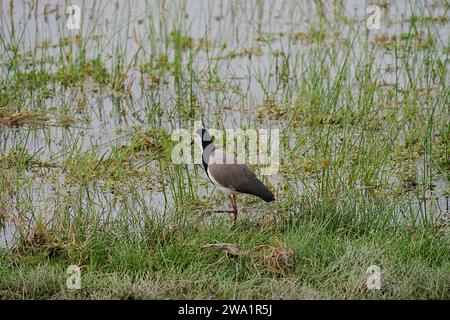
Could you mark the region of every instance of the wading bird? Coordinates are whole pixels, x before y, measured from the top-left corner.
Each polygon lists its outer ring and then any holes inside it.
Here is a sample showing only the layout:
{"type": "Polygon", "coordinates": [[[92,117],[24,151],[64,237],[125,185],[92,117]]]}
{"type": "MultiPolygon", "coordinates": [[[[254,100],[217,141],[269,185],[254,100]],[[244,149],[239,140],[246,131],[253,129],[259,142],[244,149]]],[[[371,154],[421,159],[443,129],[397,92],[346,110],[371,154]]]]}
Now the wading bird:
{"type": "Polygon", "coordinates": [[[237,208],[235,194],[242,193],[254,195],[268,202],[274,201],[275,197],[256,176],[246,164],[241,160],[223,151],[216,148],[207,130],[200,129],[195,132],[192,143],[198,145],[202,151],[202,159],[203,167],[210,181],[218,188],[230,198],[233,210],[220,212],[231,212],[234,216],[234,222],[236,222],[238,209],[237,208]]]}

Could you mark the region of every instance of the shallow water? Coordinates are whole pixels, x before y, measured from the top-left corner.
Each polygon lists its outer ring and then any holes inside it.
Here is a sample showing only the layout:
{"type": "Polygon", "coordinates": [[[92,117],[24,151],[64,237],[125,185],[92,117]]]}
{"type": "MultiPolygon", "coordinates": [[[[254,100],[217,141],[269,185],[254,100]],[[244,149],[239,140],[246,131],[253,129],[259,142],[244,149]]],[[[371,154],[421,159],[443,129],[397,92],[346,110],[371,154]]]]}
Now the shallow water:
{"type": "MultiPolygon", "coordinates": [[[[303,39],[320,27],[320,19],[327,18],[328,27],[324,37],[330,50],[356,35],[351,57],[363,56],[365,39],[370,43],[383,35],[397,35],[408,32],[411,15],[419,12],[424,16],[449,17],[449,9],[440,2],[419,1],[412,4],[408,1],[395,1],[382,8],[382,29],[368,32],[365,26],[367,1],[343,1],[343,10],[333,1],[316,2],[306,1],[73,1],[69,4],[80,5],[82,16],[81,31],[69,31],[65,25],[65,4],[55,1],[15,2],[12,9],[9,1],[1,1],[1,24],[4,36],[16,38],[20,35],[21,68],[26,71],[30,61],[47,60],[41,67],[55,73],[60,67],[58,61],[68,52],[75,56],[80,52],[80,46],[58,46],[61,40],[76,44],[80,37],[85,40],[86,59],[100,58],[111,73],[118,64],[127,70],[122,89],[115,91],[102,88],[88,79],[83,85],[68,88],[56,87],[54,97],[44,100],[38,108],[48,110],[53,108],[59,110],[56,114],[67,113],[76,120],[67,128],[61,126],[55,114],[47,124],[11,128],[0,125],[0,154],[5,154],[16,146],[24,146],[30,155],[37,153],[42,161],[54,163],[75,145],[83,152],[95,148],[101,153],[110,151],[112,145],[128,144],[134,129],[163,128],[169,132],[175,128],[190,126],[192,122],[179,116],[178,109],[192,102],[179,100],[181,92],[195,91],[194,117],[211,127],[232,128],[256,126],[282,128],[286,125],[278,120],[264,119],[260,123],[254,108],[265,100],[268,92],[286,107],[296,97],[282,86],[294,83],[300,87],[302,75],[310,70],[306,56],[315,54],[315,40],[303,39]],[[182,60],[186,61],[191,53],[193,76],[185,69],[181,72],[186,78],[193,77],[195,84],[182,80],[181,88],[172,72],[158,71],[158,91],[150,90],[153,75],[140,72],[142,66],[162,58],[173,61],[179,52],[168,42],[174,30],[180,30],[186,42],[182,60]],[[290,66],[288,78],[283,80],[279,70],[284,58],[290,66]],[[192,53],[189,42],[203,43],[203,48],[192,53]],[[343,23],[343,15],[352,23],[343,23]],[[159,116],[154,110],[163,110],[159,116]]],[[[55,208],[59,196],[54,187],[59,185],[65,193],[64,173],[58,169],[60,185],[39,174],[41,169],[28,173],[30,186],[10,202],[13,207],[25,200],[29,202],[34,216],[45,216],[55,208]]],[[[435,188],[426,202],[411,200],[424,211],[427,206],[435,206],[439,212],[448,212],[448,195],[443,194],[450,187],[447,178],[442,175],[434,178],[435,188]]],[[[160,213],[174,200],[169,194],[165,198],[159,187],[145,191],[139,186],[135,186],[146,205],[160,213]]],[[[448,53],[445,48],[449,41],[449,19],[443,22],[434,24],[435,30],[422,29],[438,39],[436,55],[443,59],[448,53]]],[[[119,209],[111,205],[112,194],[102,188],[101,184],[90,195],[99,208],[106,208],[113,217],[119,209]]],[[[407,86],[407,74],[403,72],[397,75],[387,72],[381,75],[380,81],[387,85],[407,86]]],[[[384,51],[374,57],[374,64],[382,71],[396,63],[392,52],[384,51]]],[[[18,233],[13,222],[7,220],[0,239],[0,244],[10,243],[18,233]]],[[[9,52],[2,52],[1,71],[5,75],[9,52]]],[[[199,194],[209,195],[213,188],[199,185],[199,194]]],[[[268,178],[276,186],[282,177],[276,175],[268,178]]],[[[339,68],[330,68],[328,77],[333,79],[339,68]]],[[[336,60],[342,59],[343,50],[336,50],[336,60]]],[[[350,61],[350,70],[356,69],[356,62],[350,61]]],[[[303,182],[298,182],[297,189],[303,190],[303,182]]]]}

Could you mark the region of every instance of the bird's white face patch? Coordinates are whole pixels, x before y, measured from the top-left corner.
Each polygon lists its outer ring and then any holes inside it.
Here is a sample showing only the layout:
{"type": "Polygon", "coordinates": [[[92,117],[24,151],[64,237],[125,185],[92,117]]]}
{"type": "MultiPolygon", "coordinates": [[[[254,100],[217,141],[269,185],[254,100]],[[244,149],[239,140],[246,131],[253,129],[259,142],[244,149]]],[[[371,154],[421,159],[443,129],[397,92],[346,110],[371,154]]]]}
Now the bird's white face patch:
{"type": "Polygon", "coordinates": [[[198,146],[199,146],[202,151],[203,149],[202,138],[197,132],[195,133],[194,134],[194,143],[198,146]]]}

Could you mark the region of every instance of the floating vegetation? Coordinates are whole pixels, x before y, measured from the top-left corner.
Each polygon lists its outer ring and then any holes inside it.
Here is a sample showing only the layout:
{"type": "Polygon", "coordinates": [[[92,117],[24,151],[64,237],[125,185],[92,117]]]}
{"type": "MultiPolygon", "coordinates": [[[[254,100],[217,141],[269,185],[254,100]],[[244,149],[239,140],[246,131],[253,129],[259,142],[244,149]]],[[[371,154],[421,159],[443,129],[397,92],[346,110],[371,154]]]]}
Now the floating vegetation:
{"type": "Polygon", "coordinates": [[[0,117],[0,124],[1,124],[8,127],[20,127],[27,124],[41,124],[45,123],[48,119],[49,118],[45,115],[32,113],[30,112],[23,111],[0,117]]]}

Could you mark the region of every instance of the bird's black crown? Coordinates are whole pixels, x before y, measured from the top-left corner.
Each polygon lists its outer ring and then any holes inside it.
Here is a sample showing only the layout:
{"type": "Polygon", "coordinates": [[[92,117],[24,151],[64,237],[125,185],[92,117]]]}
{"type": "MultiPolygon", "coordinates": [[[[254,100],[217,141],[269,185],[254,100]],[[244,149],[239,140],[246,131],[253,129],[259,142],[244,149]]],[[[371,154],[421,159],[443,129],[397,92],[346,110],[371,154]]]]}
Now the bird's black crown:
{"type": "Polygon", "coordinates": [[[203,148],[205,148],[212,143],[212,140],[210,135],[206,129],[202,128],[196,131],[196,135],[197,133],[202,139],[202,144],[203,148]]]}

